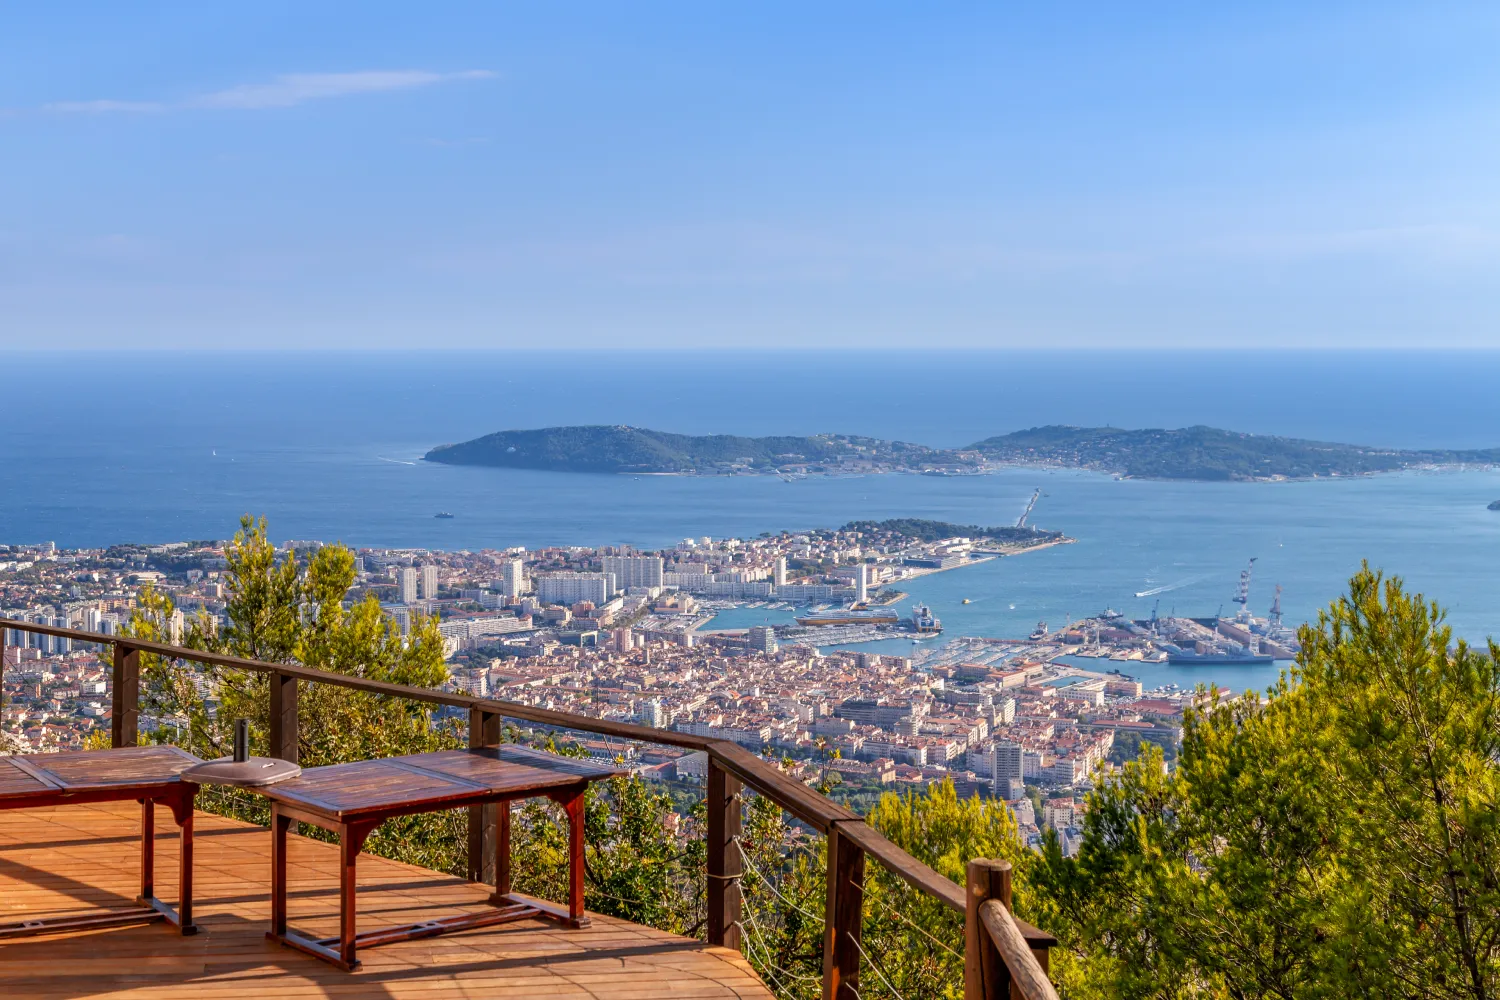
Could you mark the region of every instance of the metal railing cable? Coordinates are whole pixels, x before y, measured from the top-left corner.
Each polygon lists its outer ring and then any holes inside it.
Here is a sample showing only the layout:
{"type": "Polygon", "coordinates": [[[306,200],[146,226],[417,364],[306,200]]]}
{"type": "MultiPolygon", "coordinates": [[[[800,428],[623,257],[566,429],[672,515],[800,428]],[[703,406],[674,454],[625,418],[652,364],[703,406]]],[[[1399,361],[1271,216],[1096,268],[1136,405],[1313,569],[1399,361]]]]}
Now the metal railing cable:
{"type": "Polygon", "coordinates": [[[883,900],[877,897],[876,901],[891,915],[927,938],[936,945],[962,961],[963,954],[956,950],[913,921],[883,900]]]}
{"type": "Polygon", "coordinates": [[[864,960],[880,979],[896,1000],[903,1000],[901,995],[890,982],[879,965],[864,949],[857,936],[853,935],[847,935],[864,960]]]}
{"type": "MultiPolygon", "coordinates": [[[[756,877],[758,884],[764,885],[773,895],[788,906],[815,921],[826,924],[826,919],[812,913],[780,892],[775,885],[750,859],[743,846],[741,837],[736,836],[730,840],[739,852],[743,863],[756,877]]],[[[890,982],[880,965],[863,947],[857,935],[848,935],[848,937],[863,958],[896,1000],[903,1000],[902,995],[890,982]]],[[[962,960],[963,956],[887,904],[882,904],[890,912],[953,956],[962,960]]],[[[789,975],[797,975],[770,963],[767,945],[761,942],[761,951],[766,954],[765,963],[789,975]]],[[[751,911],[749,918],[759,932],[758,923],[751,911]]],[[[817,981],[816,977],[796,977],[817,981]]],[[[751,939],[747,933],[747,942],[751,939]]]]}
{"type": "MultiPolygon", "coordinates": [[[[759,952],[759,963],[773,980],[778,980],[774,985],[782,996],[793,996],[792,992],[784,987],[776,974],[801,982],[821,984],[821,977],[794,972],[776,962],[768,942],[769,936],[756,917],[754,907],[747,907],[743,914],[748,923],[742,920],[734,922],[744,931],[748,956],[755,960],[757,947],[759,952]]],[[[826,918],[812,913],[780,892],[773,881],[766,876],[749,858],[740,836],[729,839],[738,852],[744,865],[755,877],[756,884],[765,886],[776,899],[815,922],[826,925],[826,918]]]]}
{"type": "Polygon", "coordinates": [[[741,836],[731,837],[731,842],[736,848],[740,855],[743,862],[755,875],[759,883],[765,885],[776,897],[789,906],[815,921],[826,924],[826,918],[812,913],[782,894],[771,880],[764,875],[750,860],[744,849],[741,836]]]}
{"type": "Polygon", "coordinates": [[[749,914],[749,927],[742,921],[733,922],[746,934],[745,940],[748,946],[753,942],[758,943],[762,958],[762,963],[766,968],[774,970],[791,979],[806,982],[821,983],[821,977],[806,975],[789,970],[775,962],[771,955],[769,946],[766,942],[766,935],[753,914],[749,914]]]}

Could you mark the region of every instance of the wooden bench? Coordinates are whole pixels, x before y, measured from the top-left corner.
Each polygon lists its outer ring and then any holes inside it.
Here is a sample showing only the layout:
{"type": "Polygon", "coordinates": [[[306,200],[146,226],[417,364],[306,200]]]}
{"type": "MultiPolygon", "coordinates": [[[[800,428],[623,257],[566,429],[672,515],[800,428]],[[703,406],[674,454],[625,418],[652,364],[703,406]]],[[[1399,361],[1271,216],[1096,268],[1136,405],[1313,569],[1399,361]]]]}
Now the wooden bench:
{"type": "Polygon", "coordinates": [[[583,906],[584,796],[588,783],[617,774],[616,769],[513,745],[505,745],[379,759],[304,769],[299,777],[254,790],[272,800],[272,928],[267,937],[351,971],[359,965],[356,950],[534,917],[550,918],[577,929],[589,925],[583,906]],[[356,864],[363,842],[381,822],[392,817],[489,804],[497,806],[496,889],[489,899],[494,911],[356,933],[356,864]],[[511,893],[509,875],[510,801],[543,796],[563,804],[569,823],[569,897],[566,908],[511,893]],[[314,939],[287,929],[287,836],[292,822],[306,822],[340,835],[340,935],[335,938],[314,939]]]}
{"type": "Polygon", "coordinates": [[[181,779],[180,772],[201,761],[196,757],[170,744],[101,750],[0,757],[0,809],[17,809],[126,800],[141,801],[141,891],[135,908],[44,920],[27,920],[0,924],[0,938],[97,928],[165,919],[186,936],[197,932],[192,920],[193,809],[199,786],[181,779]],[[175,908],[154,896],[154,807],[158,801],[168,805],[181,831],[179,862],[179,902],[175,908]]]}

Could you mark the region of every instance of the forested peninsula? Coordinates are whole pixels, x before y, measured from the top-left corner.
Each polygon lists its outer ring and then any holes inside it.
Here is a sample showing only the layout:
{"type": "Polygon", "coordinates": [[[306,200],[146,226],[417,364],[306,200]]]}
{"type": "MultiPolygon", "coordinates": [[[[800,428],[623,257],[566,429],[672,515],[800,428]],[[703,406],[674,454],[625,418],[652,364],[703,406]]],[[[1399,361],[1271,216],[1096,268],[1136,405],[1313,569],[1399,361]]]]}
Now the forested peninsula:
{"type": "Polygon", "coordinates": [[[922,469],[951,463],[951,452],[918,445],[843,434],[755,437],[728,435],[691,436],[617,425],[609,426],[576,426],[498,432],[467,442],[433,448],[423,458],[440,463],[581,472],[710,474],[769,473],[792,471],[831,471],[845,464],[876,463],[896,469],[922,469]]]}
{"type": "Polygon", "coordinates": [[[424,460],[447,464],[573,472],[707,475],[774,474],[786,477],[900,472],[945,475],[977,474],[998,466],[1019,464],[1090,470],[1134,478],[1212,481],[1256,481],[1354,476],[1424,467],[1500,463],[1500,450],[1400,450],[1242,433],[1206,427],[1135,430],[1047,426],[991,437],[962,448],[943,448],[848,434],[789,436],[684,435],[618,425],[501,431],[465,442],[434,447],[424,460]]]}

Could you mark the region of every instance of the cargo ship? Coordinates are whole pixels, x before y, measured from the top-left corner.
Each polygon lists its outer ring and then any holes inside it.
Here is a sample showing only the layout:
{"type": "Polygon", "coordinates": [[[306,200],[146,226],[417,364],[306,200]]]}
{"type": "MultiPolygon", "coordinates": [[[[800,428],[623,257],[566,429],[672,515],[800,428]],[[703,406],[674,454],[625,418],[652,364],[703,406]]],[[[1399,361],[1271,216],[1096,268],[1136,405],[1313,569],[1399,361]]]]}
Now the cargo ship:
{"type": "Polygon", "coordinates": [[[1270,665],[1274,663],[1274,656],[1244,652],[1214,652],[1208,653],[1186,652],[1172,653],[1168,651],[1167,661],[1169,665],[1199,666],[1208,665],[1270,665]]]}
{"type": "Polygon", "coordinates": [[[1155,645],[1167,653],[1167,662],[1171,665],[1196,666],[1211,665],[1269,665],[1274,663],[1274,657],[1268,654],[1253,652],[1243,646],[1236,648],[1218,648],[1205,652],[1184,649],[1172,643],[1157,641],[1155,645]]]}
{"type": "Polygon", "coordinates": [[[930,608],[924,604],[918,604],[913,607],[913,615],[911,621],[914,631],[920,634],[936,634],[942,631],[941,621],[934,616],[930,608]]]}
{"type": "Polygon", "coordinates": [[[852,610],[815,612],[794,618],[796,623],[803,626],[846,625],[877,625],[898,623],[899,617],[894,611],[878,610],[852,610]]]}

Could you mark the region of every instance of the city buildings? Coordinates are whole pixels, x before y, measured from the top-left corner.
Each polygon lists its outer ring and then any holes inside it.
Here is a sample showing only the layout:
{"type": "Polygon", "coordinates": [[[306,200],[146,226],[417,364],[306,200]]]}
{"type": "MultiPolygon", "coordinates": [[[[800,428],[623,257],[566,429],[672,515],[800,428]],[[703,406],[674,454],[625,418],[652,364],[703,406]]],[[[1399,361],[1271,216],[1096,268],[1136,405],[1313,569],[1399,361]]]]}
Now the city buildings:
{"type": "Polygon", "coordinates": [[[418,599],[418,573],[415,568],[408,566],[396,567],[397,601],[404,605],[414,604],[418,599]]]}
{"type": "Polygon", "coordinates": [[[499,563],[499,580],[500,588],[504,596],[513,600],[521,597],[527,590],[525,579],[524,562],[518,558],[508,558],[499,563]]]}
{"type": "MultiPolygon", "coordinates": [[[[952,780],[963,794],[995,795],[1011,802],[1028,838],[1047,816],[1025,821],[1021,796],[1043,787],[1056,798],[1086,787],[1110,761],[1117,730],[1174,748],[1183,710],[1194,694],[1142,691],[1139,682],[1048,661],[1078,647],[1074,628],[1038,640],[961,639],[924,647],[918,660],[863,651],[815,650],[810,644],[826,634],[767,624],[716,632],[707,626],[717,612],[744,598],[691,595],[673,586],[764,589],[786,610],[795,599],[850,601],[879,584],[900,586],[910,545],[878,533],[830,531],[746,539],[691,539],[664,553],[644,554],[578,546],[471,552],[365,549],[358,554],[365,568],[347,600],[375,597],[406,633],[418,613],[437,616],[454,688],[579,714],[632,721],[735,741],[755,752],[768,751],[814,781],[822,773],[869,789],[952,780]]],[[[131,618],[145,580],[177,607],[161,624],[169,637],[184,637],[189,622],[222,623],[229,587],[221,543],[193,549],[128,546],[77,552],[0,551],[0,615],[110,634],[131,618]]],[[[34,748],[76,746],[109,718],[108,677],[96,649],[4,629],[4,732],[34,748]]],[[[691,760],[673,768],[670,755],[651,774],[694,778],[691,760]]],[[[169,719],[142,719],[145,727],[175,724],[169,719]]]]}
{"type": "Polygon", "coordinates": [[[766,654],[773,654],[779,651],[774,629],[768,626],[755,626],[748,629],[748,648],[766,654]]]}
{"type": "Polygon", "coordinates": [[[607,573],[569,572],[554,572],[537,575],[533,580],[538,599],[543,603],[568,605],[586,602],[601,605],[607,602],[615,590],[614,577],[607,573]]]}
{"type": "Polygon", "coordinates": [[[659,588],[663,586],[663,559],[659,556],[634,555],[604,556],[602,560],[603,572],[614,576],[617,587],[623,591],[633,587],[659,588]]]}
{"type": "Polygon", "coordinates": [[[990,774],[997,790],[1010,790],[1012,780],[1024,780],[1023,750],[1020,745],[1006,741],[996,741],[990,751],[990,774]]]}
{"type": "Polygon", "coordinates": [[[637,720],[640,724],[655,728],[665,728],[668,722],[667,713],[662,702],[659,698],[650,698],[642,701],[637,715],[637,720]]]}

